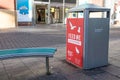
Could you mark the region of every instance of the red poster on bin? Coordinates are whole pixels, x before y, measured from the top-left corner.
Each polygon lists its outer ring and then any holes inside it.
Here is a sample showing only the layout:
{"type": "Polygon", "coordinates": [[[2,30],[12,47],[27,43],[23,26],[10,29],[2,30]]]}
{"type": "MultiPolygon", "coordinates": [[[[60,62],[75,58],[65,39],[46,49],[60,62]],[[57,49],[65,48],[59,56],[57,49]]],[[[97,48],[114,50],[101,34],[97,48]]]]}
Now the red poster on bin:
{"type": "Polygon", "coordinates": [[[66,51],[66,57],[67,61],[81,68],[83,67],[83,49],[84,45],[83,47],[84,32],[84,19],[82,18],[68,18],[67,21],[67,31],[66,35],[67,33],[66,37],[67,35],[66,42],[67,42],[66,45],[67,46],[66,51]]]}

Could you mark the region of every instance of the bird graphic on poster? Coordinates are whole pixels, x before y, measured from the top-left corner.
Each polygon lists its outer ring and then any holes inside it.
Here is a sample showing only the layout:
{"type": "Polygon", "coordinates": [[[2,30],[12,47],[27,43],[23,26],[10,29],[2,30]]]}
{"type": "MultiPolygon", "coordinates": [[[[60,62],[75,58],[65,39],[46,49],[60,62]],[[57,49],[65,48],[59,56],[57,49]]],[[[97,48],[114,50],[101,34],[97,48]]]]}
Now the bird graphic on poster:
{"type": "Polygon", "coordinates": [[[76,47],[75,46],[76,53],[79,54],[80,52],[78,48],[76,47]]]}
{"type": "Polygon", "coordinates": [[[77,29],[78,33],[80,33],[80,29],[82,28],[78,27],[78,31],[77,29]]]}
{"type": "Polygon", "coordinates": [[[77,26],[73,26],[71,22],[69,21],[71,31],[72,29],[73,31],[76,27],[77,26]]]}

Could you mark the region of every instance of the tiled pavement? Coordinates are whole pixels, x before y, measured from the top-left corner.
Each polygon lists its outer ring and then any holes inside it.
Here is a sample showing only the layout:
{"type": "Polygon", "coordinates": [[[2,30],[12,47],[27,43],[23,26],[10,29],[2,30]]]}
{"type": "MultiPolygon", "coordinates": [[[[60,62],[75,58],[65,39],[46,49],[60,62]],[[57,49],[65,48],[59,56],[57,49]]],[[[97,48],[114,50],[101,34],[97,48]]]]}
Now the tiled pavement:
{"type": "MultiPolygon", "coordinates": [[[[58,50],[54,57],[55,58],[50,58],[50,69],[52,73],[52,75],[49,75],[49,76],[44,73],[46,72],[45,65],[45,58],[40,57],[24,58],[19,58],[3,60],[0,60],[0,80],[120,80],[120,48],[120,38],[114,40],[110,39],[109,56],[109,65],[107,66],[102,67],[89,70],[83,70],[76,67],[66,62],[65,57],[65,27],[61,25],[43,25],[41,26],[37,25],[37,27],[32,27],[28,28],[24,27],[20,27],[16,29],[12,29],[4,30],[0,32],[0,49],[4,49],[30,47],[56,47],[58,50]]],[[[114,31],[111,31],[110,35],[114,35],[115,34],[114,31]]]]}

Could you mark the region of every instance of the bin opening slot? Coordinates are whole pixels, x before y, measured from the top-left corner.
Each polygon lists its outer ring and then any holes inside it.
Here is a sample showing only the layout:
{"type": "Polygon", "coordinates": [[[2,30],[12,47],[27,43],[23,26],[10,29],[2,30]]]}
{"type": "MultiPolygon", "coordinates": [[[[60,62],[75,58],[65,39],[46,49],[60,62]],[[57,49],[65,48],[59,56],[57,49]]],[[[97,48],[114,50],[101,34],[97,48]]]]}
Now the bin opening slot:
{"type": "Polygon", "coordinates": [[[89,17],[90,18],[107,18],[107,12],[90,12],[89,17]]]}

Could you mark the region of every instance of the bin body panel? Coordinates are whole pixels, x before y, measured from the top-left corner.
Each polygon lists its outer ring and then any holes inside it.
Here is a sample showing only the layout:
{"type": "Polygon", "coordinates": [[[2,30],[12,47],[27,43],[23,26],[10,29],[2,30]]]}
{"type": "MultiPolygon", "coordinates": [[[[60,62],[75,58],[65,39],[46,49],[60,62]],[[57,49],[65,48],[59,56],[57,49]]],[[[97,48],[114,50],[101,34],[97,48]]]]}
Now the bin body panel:
{"type": "Polygon", "coordinates": [[[97,67],[103,66],[108,64],[108,50],[109,34],[109,19],[107,18],[89,18],[88,21],[88,25],[90,26],[86,26],[86,27],[88,31],[84,31],[89,33],[86,33],[87,36],[86,36],[88,40],[84,40],[87,41],[88,41],[86,45],[87,45],[85,48],[84,60],[87,60],[85,61],[84,62],[84,69],[89,69],[97,67]]]}
{"type": "Polygon", "coordinates": [[[66,35],[67,33],[66,37],[67,35],[66,40],[66,54],[67,52],[66,57],[67,61],[81,68],[83,67],[83,48],[84,42],[83,44],[84,39],[83,41],[84,37],[84,19],[82,18],[68,18],[67,21],[67,31],[66,35]]]}

